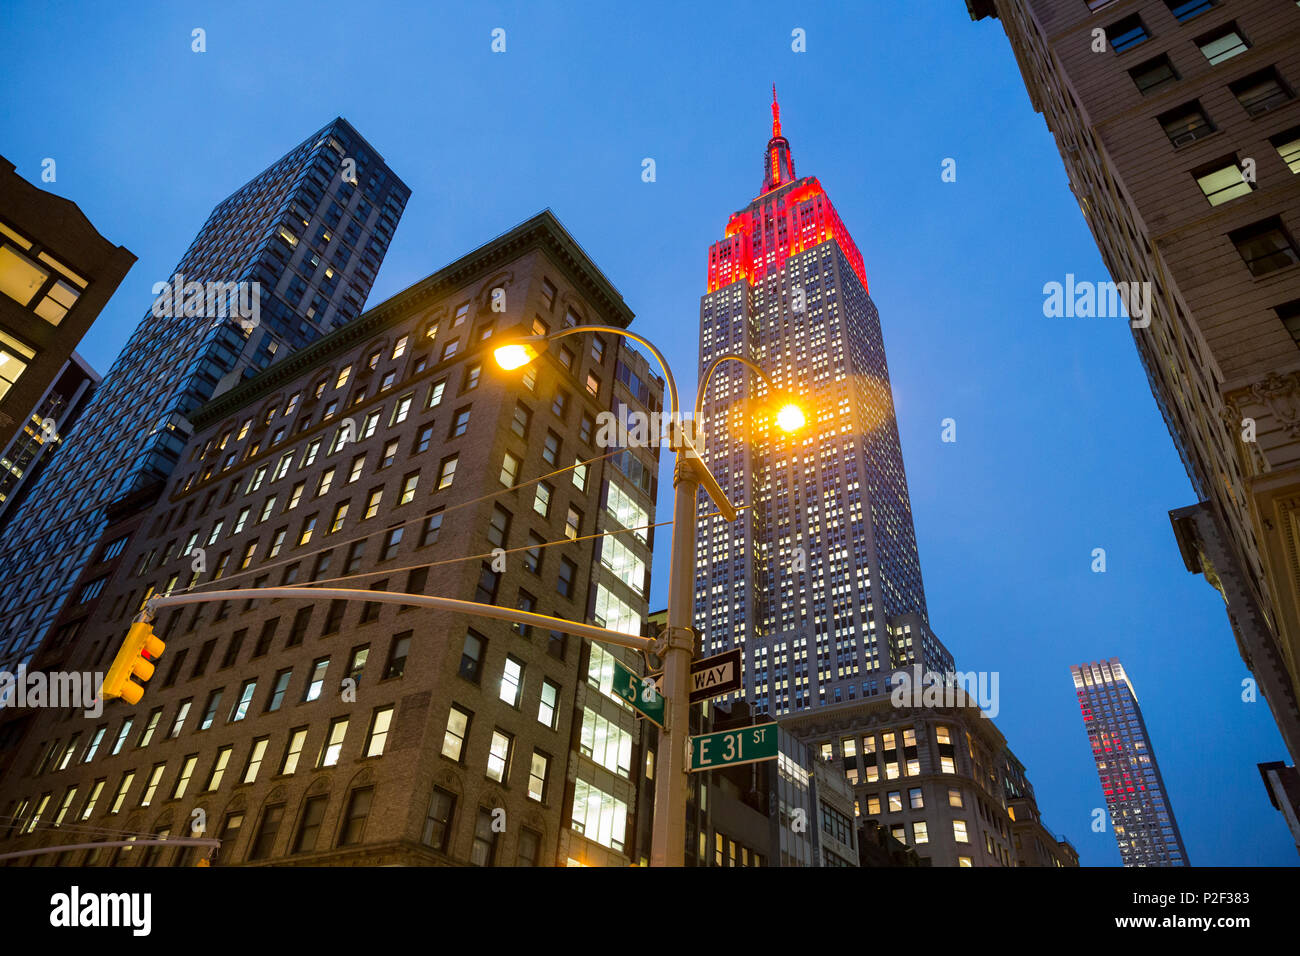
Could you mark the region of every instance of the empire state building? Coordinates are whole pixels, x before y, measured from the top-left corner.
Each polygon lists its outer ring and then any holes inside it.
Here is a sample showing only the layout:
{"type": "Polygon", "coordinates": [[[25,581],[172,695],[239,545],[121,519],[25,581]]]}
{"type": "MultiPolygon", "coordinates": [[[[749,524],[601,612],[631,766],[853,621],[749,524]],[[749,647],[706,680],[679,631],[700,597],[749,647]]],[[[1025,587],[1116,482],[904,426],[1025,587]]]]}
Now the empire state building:
{"type": "Polygon", "coordinates": [[[760,195],[728,219],[724,237],[709,248],[707,289],[700,310],[700,370],[721,354],[738,354],[764,368],[778,387],[798,394],[809,415],[809,427],[789,437],[776,427],[759,378],[738,362],[720,364],[709,385],[704,408],[704,458],[733,502],[747,505],[735,522],[726,522],[702,496],[694,616],[702,657],[740,646],[745,660],[744,696],[756,710],[778,715],[886,693],[889,673],[915,664],[942,673],[953,669],[951,656],[930,629],[880,320],[869,293],[863,257],[818,179],[797,176],[773,88],[772,135],[766,146],[760,195]]]}

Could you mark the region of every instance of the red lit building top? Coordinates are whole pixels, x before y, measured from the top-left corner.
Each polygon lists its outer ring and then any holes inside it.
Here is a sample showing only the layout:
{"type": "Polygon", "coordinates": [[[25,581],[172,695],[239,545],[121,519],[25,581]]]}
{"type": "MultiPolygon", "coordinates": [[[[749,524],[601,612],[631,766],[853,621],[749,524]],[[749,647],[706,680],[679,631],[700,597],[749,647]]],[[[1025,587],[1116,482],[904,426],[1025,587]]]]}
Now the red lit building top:
{"type": "Polygon", "coordinates": [[[710,247],[707,290],[712,292],[743,278],[752,284],[781,269],[789,257],[828,241],[836,241],[865,288],[867,284],[862,256],[818,180],[812,176],[796,180],[789,142],[781,134],[779,109],[773,87],[773,133],[766,150],[763,191],[747,208],[732,215],[727,225],[725,238],[710,247]]]}

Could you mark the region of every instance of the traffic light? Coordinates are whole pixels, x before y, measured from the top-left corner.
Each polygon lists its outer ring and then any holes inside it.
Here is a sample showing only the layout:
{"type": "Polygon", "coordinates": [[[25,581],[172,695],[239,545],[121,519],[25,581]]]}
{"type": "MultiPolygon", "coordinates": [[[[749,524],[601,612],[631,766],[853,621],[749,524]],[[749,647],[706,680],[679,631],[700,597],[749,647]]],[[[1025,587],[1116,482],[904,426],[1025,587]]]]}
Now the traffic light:
{"type": "Polygon", "coordinates": [[[120,698],[134,706],[143,697],[144,689],[141,685],[153,676],[155,669],[154,662],[163,654],[165,643],[154,635],[152,625],[141,620],[133,623],[104,680],[102,687],[103,698],[120,698]],[[141,683],[134,682],[133,677],[138,679],[141,683]]]}

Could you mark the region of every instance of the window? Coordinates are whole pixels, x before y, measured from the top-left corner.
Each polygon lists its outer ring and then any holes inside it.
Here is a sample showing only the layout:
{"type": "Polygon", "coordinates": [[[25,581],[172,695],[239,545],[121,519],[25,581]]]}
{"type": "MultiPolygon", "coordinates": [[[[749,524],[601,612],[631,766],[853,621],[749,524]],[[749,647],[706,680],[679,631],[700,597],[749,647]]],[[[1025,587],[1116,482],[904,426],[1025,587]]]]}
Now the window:
{"type": "Polygon", "coordinates": [[[1294,300],[1274,307],[1274,311],[1295,342],[1300,346],[1300,300],[1294,300]]]}
{"type": "Polygon", "coordinates": [[[542,549],[546,542],[534,532],[529,532],[529,546],[524,553],[524,566],[526,570],[534,574],[540,574],[542,559],[542,549]]]}
{"type": "Polygon", "coordinates": [[[557,578],[557,592],[568,598],[572,599],[574,592],[574,585],[577,572],[577,565],[565,555],[560,558],[560,568],[557,578]]]}
{"type": "Polygon", "coordinates": [[[897,791],[893,791],[887,793],[888,809],[889,813],[901,812],[902,806],[901,792],[897,791]]]}
{"type": "Polygon", "coordinates": [[[399,442],[395,439],[388,441],[381,454],[379,463],[376,470],[382,470],[391,466],[395,459],[398,449],[399,442]]]}
{"type": "Polygon", "coordinates": [[[1133,15],[1116,22],[1105,29],[1106,35],[1111,47],[1115,53],[1122,53],[1150,39],[1150,35],[1142,21],[1138,15],[1133,15]]]}
{"type": "Polygon", "coordinates": [[[543,278],[542,289],[543,300],[548,311],[552,310],[554,306],[557,291],[556,287],[549,279],[543,278]]]}
{"type": "Polygon", "coordinates": [[[541,751],[534,750],[532,756],[527,794],[529,798],[538,802],[545,802],[550,762],[550,757],[541,751]]]}
{"type": "Polygon", "coordinates": [[[963,801],[961,789],[956,788],[949,788],[948,793],[950,807],[963,808],[963,801]]]}
{"type": "Polygon", "coordinates": [[[489,563],[485,562],[481,565],[480,577],[476,588],[475,599],[478,603],[487,604],[495,604],[498,586],[500,581],[500,573],[494,571],[489,563]]]}
{"type": "Polygon", "coordinates": [[[368,495],[363,520],[374,517],[378,512],[383,493],[383,487],[379,486],[371,490],[368,495]]]}
{"type": "Polygon", "coordinates": [[[180,703],[171,728],[168,734],[168,739],[172,739],[178,737],[182,729],[190,709],[192,701],[189,698],[180,703]]]}
{"type": "Polygon", "coordinates": [[[361,678],[368,660],[369,644],[364,644],[352,649],[346,671],[346,679],[351,679],[355,684],[359,684],[361,678]]]}
{"type": "Polygon", "coordinates": [[[1293,94],[1283,84],[1275,69],[1271,67],[1242,78],[1228,86],[1248,114],[1253,117],[1261,115],[1291,100],[1293,94]]]}
{"type": "Polygon", "coordinates": [[[349,717],[339,717],[331,720],[327,736],[320,755],[317,766],[321,768],[337,765],[346,734],[349,722],[349,717]]]}
{"type": "Polygon", "coordinates": [[[210,693],[199,728],[200,731],[209,729],[214,721],[221,700],[223,689],[215,689],[210,693]]]}
{"type": "Polygon", "coordinates": [[[583,463],[576,457],[572,469],[572,484],[581,492],[585,492],[587,484],[589,469],[589,464],[583,463]]]}
{"type": "Polygon", "coordinates": [[[411,639],[413,631],[408,630],[395,635],[390,646],[388,660],[383,675],[383,679],[398,678],[403,677],[408,656],[411,639]]]}
{"type": "Polygon", "coordinates": [[[218,749],[204,789],[207,793],[219,789],[230,759],[233,747],[228,745],[218,749]]]}
{"type": "Polygon", "coordinates": [[[440,467],[437,488],[439,491],[448,487],[453,483],[458,459],[456,454],[442,460],[440,467]]]}
{"type": "Polygon", "coordinates": [[[593,373],[588,373],[585,384],[587,392],[593,396],[598,396],[600,391],[601,383],[600,378],[593,373]]]}
{"type": "Polygon", "coordinates": [[[492,780],[504,783],[508,776],[513,744],[513,737],[509,734],[494,728],[489,748],[486,773],[487,777],[492,780]]]}
{"type": "MultiPolygon", "coordinates": [[[[631,758],[634,742],[634,737],[615,722],[584,707],[579,740],[580,752],[607,770],[626,778],[631,778],[631,758]]],[[[599,667],[608,661],[612,671],[612,656],[606,654],[603,660],[596,662],[599,667]]]]}
{"type": "Polygon", "coordinates": [[[1279,217],[1275,217],[1229,233],[1228,237],[1253,275],[1262,276],[1294,264],[1300,260],[1294,243],[1284,228],[1279,217]]]}
{"type": "Polygon", "coordinates": [[[365,823],[372,804],[374,791],[373,787],[356,788],[351,792],[345,813],[343,825],[338,844],[340,846],[352,845],[361,842],[363,836],[365,823]]]}
{"type": "Polygon", "coordinates": [[[911,809],[924,809],[923,793],[921,788],[909,788],[909,805],[911,809]]]}
{"type": "Polygon", "coordinates": [[[1195,42],[1210,64],[1215,65],[1246,51],[1249,47],[1235,24],[1231,22],[1199,38],[1195,42]]]}
{"type": "Polygon", "coordinates": [[[379,756],[383,754],[393,715],[393,706],[376,708],[373,713],[364,753],[365,758],[379,756]]]}
{"type": "Polygon", "coordinates": [[[418,546],[423,547],[435,543],[438,539],[443,517],[442,511],[438,510],[427,515],[421,529],[421,533],[418,546]]]}
{"type": "Polygon", "coordinates": [[[480,682],[486,639],[475,631],[470,630],[465,637],[459,669],[459,675],[475,683],[480,682]]]}
{"type": "Polygon", "coordinates": [[[450,709],[442,750],[442,755],[456,762],[462,762],[464,744],[472,714],[459,708],[453,704],[450,709]]]}
{"type": "Polygon", "coordinates": [[[282,775],[292,774],[296,771],[299,759],[304,746],[307,734],[307,728],[303,727],[291,730],[289,738],[282,761],[280,771],[282,775]]]}
{"type": "Polygon", "coordinates": [[[303,701],[308,702],[316,700],[320,695],[329,661],[328,656],[314,661],[304,692],[303,701]]]}
{"type": "Polygon", "coordinates": [[[349,502],[345,501],[338,504],[335,510],[328,529],[328,534],[333,534],[338,532],[343,526],[348,510],[349,502]]]}
{"type": "Polygon", "coordinates": [[[524,664],[513,657],[507,657],[499,690],[500,699],[513,707],[518,707],[522,691],[524,664]]]}
{"type": "Polygon", "coordinates": [[[317,520],[319,514],[312,514],[305,518],[302,525],[298,542],[298,546],[302,546],[309,543],[313,535],[317,520]]]}
{"type": "Polygon", "coordinates": [[[255,782],[260,766],[265,754],[269,740],[269,737],[261,737],[254,740],[251,748],[248,762],[242,779],[242,783],[251,783],[255,782]]]}
{"type": "Polygon", "coordinates": [[[1174,147],[1181,147],[1217,131],[1208,116],[1196,100],[1160,115],[1157,119],[1174,147]]]}
{"type": "Polygon", "coordinates": [[[388,530],[385,535],[383,544],[379,558],[380,561],[389,560],[397,554],[403,535],[404,529],[401,525],[388,530]]]}
{"type": "Polygon", "coordinates": [[[537,718],[538,722],[550,729],[555,729],[560,687],[547,679],[543,680],[537,718]]]}
{"type": "Polygon", "coordinates": [[[265,807],[256,836],[250,849],[248,859],[253,860],[263,859],[269,856],[274,845],[283,816],[285,806],[281,804],[265,807]]]}
{"type": "Polygon", "coordinates": [[[455,795],[435,785],[431,798],[421,841],[437,850],[448,850],[456,801],[455,795]]]}
{"type": "Polygon", "coordinates": [[[531,411],[521,403],[517,403],[512,418],[510,427],[512,432],[518,437],[522,439],[526,438],[531,418],[531,411]]]}
{"type": "Polygon", "coordinates": [[[155,764],[147,781],[145,790],[142,796],[140,807],[146,807],[150,805],[154,797],[164,771],[165,771],[165,763],[155,764]]]}
{"type": "Polygon", "coordinates": [[[432,384],[426,406],[428,408],[434,408],[440,404],[446,387],[446,380],[442,380],[432,384]]]}
{"type": "Polygon", "coordinates": [[[553,467],[557,465],[560,449],[561,442],[559,436],[549,429],[543,444],[542,455],[544,461],[553,467]]]}
{"type": "Polygon", "coordinates": [[[476,819],[473,843],[471,849],[471,863],[476,866],[493,866],[495,859],[498,834],[493,825],[494,817],[492,810],[485,808],[480,808],[476,819]]]}
{"type": "Polygon", "coordinates": [[[452,423],[448,435],[448,439],[453,439],[464,435],[467,431],[470,418],[470,406],[465,406],[455,411],[452,423]]]}
{"type": "Polygon", "coordinates": [[[1300,127],[1296,127],[1270,138],[1270,141],[1283,161],[1294,174],[1300,174],[1300,127]]]}
{"type": "Polygon", "coordinates": [[[514,487],[517,483],[521,461],[515,456],[508,451],[504,453],[502,466],[499,478],[502,485],[508,488],[514,487]]]}
{"type": "Polygon", "coordinates": [[[1164,0],[1165,4],[1176,19],[1180,22],[1185,22],[1213,8],[1217,0],[1164,0]]]}
{"type": "Polygon", "coordinates": [[[967,822],[964,820],[954,820],[953,825],[954,841],[958,843],[969,843],[967,828],[967,822]]]}
{"type": "Polygon", "coordinates": [[[247,714],[256,690],[257,679],[249,679],[244,682],[228,718],[229,722],[236,722],[244,719],[247,714]]]}
{"type": "Polygon", "coordinates": [[[366,541],[364,540],[353,542],[349,549],[344,571],[348,575],[356,573],[360,567],[364,553],[366,541]]]}
{"type": "Polygon", "coordinates": [[[581,511],[575,507],[570,506],[567,511],[565,533],[566,537],[576,541],[580,534],[582,515],[581,511]]]}
{"type": "Polygon", "coordinates": [[[553,400],[552,411],[559,418],[563,419],[567,410],[569,399],[568,393],[561,389],[557,389],[553,400]]]}
{"type": "Polygon", "coordinates": [[[536,513],[543,517],[549,517],[551,502],[554,491],[553,486],[547,482],[539,482],[536,488],[533,509],[536,513]]]}
{"type": "Polygon", "coordinates": [[[271,694],[267,703],[266,712],[273,712],[279,709],[291,678],[292,668],[280,670],[276,675],[271,694]]]}
{"type": "Polygon", "coordinates": [[[1250,193],[1254,185],[1245,180],[1235,155],[1222,158],[1192,171],[1192,175],[1211,206],[1216,206],[1250,193]]]}
{"type": "Polygon", "coordinates": [[[913,828],[913,843],[918,845],[928,843],[928,825],[926,821],[916,821],[912,824],[913,828]]]}
{"type": "Polygon", "coordinates": [[[1168,56],[1162,54],[1128,71],[1140,93],[1146,94],[1179,80],[1179,76],[1168,56]]]}
{"type": "Polygon", "coordinates": [[[623,850],[626,833],[627,805],[579,777],[575,782],[572,821],[574,831],[585,834],[587,838],[618,851],[623,850]]]}
{"type": "Polygon", "coordinates": [[[510,525],[512,516],[510,512],[498,505],[494,505],[493,512],[487,531],[487,540],[495,547],[504,549],[507,545],[510,525]]]}
{"type": "Polygon", "coordinates": [[[595,426],[595,419],[588,413],[584,412],[580,424],[580,437],[583,442],[590,444],[595,426]]]}
{"type": "Polygon", "coordinates": [[[299,826],[291,851],[293,853],[311,852],[315,849],[328,798],[327,795],[316,795],[308,798],[304,804],[299,826]]]}

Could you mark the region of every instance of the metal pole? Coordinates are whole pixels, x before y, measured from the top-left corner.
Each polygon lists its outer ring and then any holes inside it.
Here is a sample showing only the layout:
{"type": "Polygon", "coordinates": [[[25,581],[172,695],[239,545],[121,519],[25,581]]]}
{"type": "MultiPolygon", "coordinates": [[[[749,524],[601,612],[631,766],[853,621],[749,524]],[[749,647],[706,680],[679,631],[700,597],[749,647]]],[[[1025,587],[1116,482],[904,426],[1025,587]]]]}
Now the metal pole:
{"type": "Polygon", "coordinates": [[[683,866],[685,857],[685,831],[689,777],[687,766],[687,749],[689,745],[689,679],[695,641],[692,626],[693,616],[698,476],[684,449],[679,449],[676,455],[674,478],[674,513],[670,559],[666,644],[663,654],[666,719],[658,755],[651,853],[651,866],[683,866]]]}

